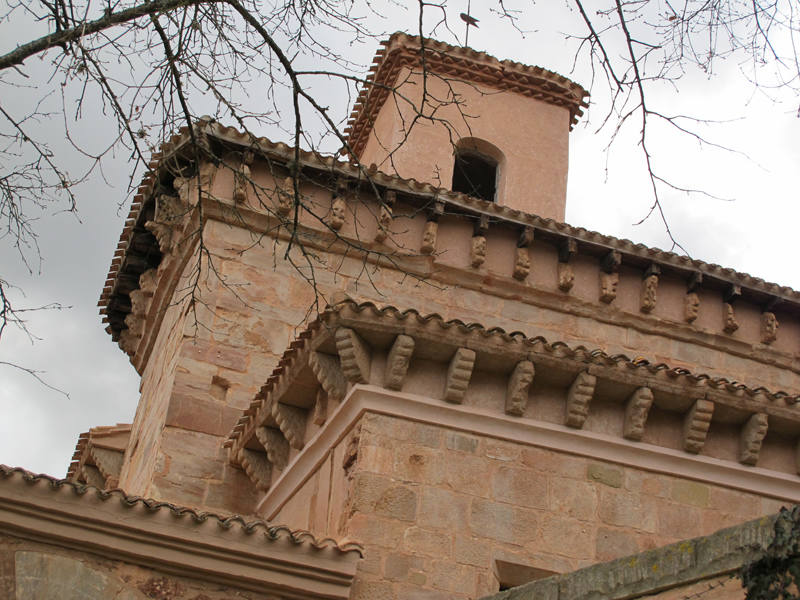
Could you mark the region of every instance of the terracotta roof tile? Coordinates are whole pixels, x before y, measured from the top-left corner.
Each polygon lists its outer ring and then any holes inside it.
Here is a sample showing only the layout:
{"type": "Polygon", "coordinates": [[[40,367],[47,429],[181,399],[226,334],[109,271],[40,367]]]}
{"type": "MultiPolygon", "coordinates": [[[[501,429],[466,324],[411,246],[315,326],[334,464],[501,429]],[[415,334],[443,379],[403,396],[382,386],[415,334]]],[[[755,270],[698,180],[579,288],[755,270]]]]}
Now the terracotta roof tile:
{"type": "Polygon", "coordinates": [[[195,522],[216,521],[220,528],[226,530],[235,528],[248,533],[262,532],[266,539],[273,540],[284,537],[295,543],[308,544],[316,548],[332,548],[342,553],[355,552],[363,556],[363,546],[354,542],[340,543],[330,537],[318,538],[306,530],[293,530],[285,526],[273,525],[258,519],[248,520],[239,515],[222,515],[211,512],[199,511],[192,508],[126,494],[121,489],[101,490],[95,487],[55,478],[47,475],[33,473],[21,468],[0,465],[0,484],[11,485],[16,483],[48,485],[54,490],[64,487],[72,489],[77,496],[92,494],[103,501],[115,499],[127,506],[143,505],[149,511],[165,510],[177,517],[189,516],[195,522]]]}

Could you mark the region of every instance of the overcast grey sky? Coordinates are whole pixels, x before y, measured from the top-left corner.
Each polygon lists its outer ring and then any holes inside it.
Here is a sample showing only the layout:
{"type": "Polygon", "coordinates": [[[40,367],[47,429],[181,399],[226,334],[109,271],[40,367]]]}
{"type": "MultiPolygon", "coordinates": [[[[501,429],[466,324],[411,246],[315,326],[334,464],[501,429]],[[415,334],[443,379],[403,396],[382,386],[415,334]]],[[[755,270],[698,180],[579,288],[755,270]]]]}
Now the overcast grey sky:
{"type": "MultiPolygon", "coordinates": [[[[23,372],[0,366],[0,462],[63,477],[78,435],[91,427],[131,421],[138,398],[139,379],[127,358],[104,331],[96,305],[128,207],[117,208],[127,197],[128,164],[124,153],[106,165],[105,178],[96,176],[80,188],[78,220],[73,214],[44,211],[38,224],[42,257],[41,273],[29,275],[13,251],[0,243],[1,275],[22,289],[14,297],[18,304],[32,306],[58,302],[70,309],[30,313],[29,327],[40,339],[33,343],[13,328],[6,331],[0,344],[0,359],[40,370],[48,383],[69,393],[69,399],[48,389],[23,372]]],[[[796,96],[778,104],[750,87],[740,75],[741,66],[733,61],[712,78],[691,72],[675,91],[665,86],[654,99],[672,112],[690,112],[698,116],[733,121],[703,129],[712,139],[747,153],[748,157],[714,150],[661,130],[653,132],[657,164],[692,185],[735,200],[728,202],[672,193],[664,196],[664,206],[674,234],[693,257],[728,266],[785,285],[800,289],[800,273],[796,265],[796,230],[800,215],[800,127],[796,96]]],[[[607,158],[604,149],[609,136],[596,134],[607,98],[601,86],[595,86],[591,110],[571,134],[567,222],[669,250],[669,242],[657,218],[635,227],[652,202],[633,126],[623,131],[607,158]]],[[[572,73],[573,52],[561,32],[579,31],[579,22],[558,3],[519,3],[526,8],[519,26],[529,32],[524,36],[488,13],[488,3],[472,2],[472,14],[481,20],[480,28],[470,32],[470,46],[496,56],[553,69],[588,87],[588,64],[579,61],[572,73]]],[[[406,11],[402,5],[391,8],[386,21],[374,20],[376,30],[416,30],[414,7],[406,11]]],[[[346,40],[331,40],[360,63],[368,64],[378,45],[371,43],[349,46],[346,40]]],[[[1,23],[0,38],[20,41],[25,29],[1,23]]],[[[462,35],[459,15],[467,1],[450,3],[449,18],[462,35]]],[[[85,131],[90,136],[99,122],[94,115],[84,115],[85,131]]],[[[451,43],[458,43],[445,29],[437,30],[438,38],[451,43]]],[[[288,143],[287,137],[265,132],[288,143]]]]}

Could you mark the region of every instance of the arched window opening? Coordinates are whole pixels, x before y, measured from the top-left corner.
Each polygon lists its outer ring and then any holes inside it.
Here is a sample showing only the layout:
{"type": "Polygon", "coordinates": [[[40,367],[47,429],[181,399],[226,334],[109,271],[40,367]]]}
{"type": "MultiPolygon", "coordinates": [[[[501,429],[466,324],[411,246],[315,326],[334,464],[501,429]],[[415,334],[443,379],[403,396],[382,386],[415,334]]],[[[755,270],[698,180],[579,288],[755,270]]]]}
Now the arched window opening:
{"type": "Polygon", "coordinates": [[[452,185],[452,191],[459,192],[491,202],[495,201],[497,176],[498,162],[490,157],[477,151],[466,149],[458,149],[456,152],[452,185]]]}

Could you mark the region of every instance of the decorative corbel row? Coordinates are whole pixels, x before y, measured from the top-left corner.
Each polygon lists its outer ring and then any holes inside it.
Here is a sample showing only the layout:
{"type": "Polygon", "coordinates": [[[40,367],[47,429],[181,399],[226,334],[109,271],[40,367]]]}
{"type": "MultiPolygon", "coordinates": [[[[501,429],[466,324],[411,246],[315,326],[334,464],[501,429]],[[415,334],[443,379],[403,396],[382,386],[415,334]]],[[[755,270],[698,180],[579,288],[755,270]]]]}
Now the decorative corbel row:
{"type": "Polygon", "coordinates": [[[739,297],[741,296],[741,286],[731,285],[725,293],[723,299],[723,329],[725,333],[732,334],[739,328],[739,324],[735,317],[733,302],[739,297]]]}
{"type": "Polygon", "coordinates": [[[235,203],[240,204],[246,202],[247,196],[247,187],[251,181],[251,171],[250,166],[253,162],[254,157],[253,152],[248,150],[243,153],[241,162],[234,174],[234,184],[233,199],[235,203]]]}
{"type": "Polygon", "coordinates": [[[284,436],[285,436],[292,448],[300,450],[304,447],[306,422],[308,410],[279,402],[273,402],[271,408],[272,417],[274,418],[284,436]]]}
{"type": "Polygon", "coordinates": [[[505,413],[514,416],[522,416],[526,409],[528,402],[529,388],[533,381],[535,374],[535,370],[534,363],[528,360],[519,361],[510,376],[508,384],[505,405],[505,413]]]}
{"type": "Polygon", "coordinates": [[[380,210],[377,223],[378,227],[374,238],[376,242],[380,243],[384,242],[388,234],[393,218],[393,208],[396,201],[396,192],[387,189],[384,196],[384,201],[380,206],[380,210]]]}
{"type": "Polygon", "coordinates": [[[588,416],[589,410],[589,405],[593,396],[597,379],[595,375],[593,375],[586,371],[582,371],[576,376],[567,393],[565,425],[575,428],[582,428],[588,416]]]}
{"type": "Polygon", "coordinates": [[[515,262],[513,272],[513,277],[520,281],[525,280],[529,274],[531,265],[530,258],[530,253],[529,249],[534,240],[535,230],[531,227],[525,227],[521,233],[517,244],[515,256],[515,262]]]}
{"type": "Polygon", "coordinates": [[[693,323],[697,318],[699,314],[700,302],[700,298],[697,292],[702,284],[703,276],[701,272],[694,272],[687,282],[687,293],[684,300],[684,320],[688,323],[693,323]]]}
{"type": "Polygon", "coordinates": [[[309,352],[308,361],[309,365],[312,371],[319,382],[327,397],[337,402],[341,401],[345,396],[347,388],[347,382],[343,374],[340,364],[340,360],[333,356],[319,352],[309,352]]]}
{"type": "Polygon", "coordinates": [[[474,350],[462,347],[457,349],[450,362],[447,374],[443,398],[446,402],[461,404],[470,381],[476,355],[474,350]]]}
{"type": "Polygon", "coordinates": [[[573,268],[569,261],[577,252],[577,241],[571,238],[567,238],[561,244],[558,249],[558,261],[557,266],[558,288],[564,292],[568,292],[573,288],[575,275],[573,268]]]}
{"type": "Polygon", "coordinates": [[[245,448],[241,448],[237,454],[237,462],[242,468],[251,480],[261,491],[268,491],[271,485],[272,473],[272,465],[269,461],[265,453],[245,448]]]}
{"type": "Polygon", "coordinates": [[[433,254],[436,249],[438,230],[438,219],[444,212],[444,202],[435,202],[433,210],[429,214],[424,227],[422,241],[420,249],[420,254],[433,254]]]}
{"type": "Polygon", "coordinates": [[[255,429],[255,434],[260,444],[264,447],[267,458],[273,467],[279,471],[283,471],[288,463],[290,450],[288,441],[281,431],[272,427],[261,426],[255,429]]]}
{"type": "Polygon", "coordinates": [[[644,272],[641,288],[640,301],[640,311],[644,313],[650,313],[655,309],[657,301],[657,291],[661,269],[657,264],[651,263],[644,272]]]}
{"type": "Polygon", "coordinates": [[[742,464],[751,465],[755,465],[758,460],[763,440],[766,435],[768,428],[768,415],[764,413],[754,413],[742,427],[740,439],[740,449],[739,460],[742,464]]]}
{"type": "Polygon", "coordinates": [[[481,215],[479,221],[476,225],[471,242],[470,260],[472,268],[479,268],[486,261],[487,245],[486,234],[489,224],[488,215],[481,215]]]}
{"type": "Polygon", "coordinates": [[[647,418],[654,399],[653,394],[651,389],[647,387],[640,387],[634,391],[627,401],[623,431],[623,437],[630,440],[637,441],[641,441],[644,434],[647,418]]]}
{"type": "Polygon", "coordinates": [[[396,338],[388,354],[384,378],[384,384],[388,389],[401,390],[407,373],[415,345],[415,340],[410,336],[403,334],[399,334],[396,338]]]}
{"type": "Polygon", "coordinates": [[[336,332],[335,337],[336,346],[340,361],[342,370],[346,378],[353,384],[368,383],[371,359],[371,349],[354,330],[349,328],[339,327],[336,332]]]}
{"type": "Polygon", "coordinates": [[[683,447],[685,451],[696,454],[700,452],[704,445],[713,414],[714,408],[714,403],[704,399],[697,399],[685,417],[683,431],[683,447]]]}
{"type": "Polygon", "coordinates": [[[617,296],[617,289],[619,281],[619,274],[618,270],[621,263],[621,252],[613,250],[604,256],[601,262],[600,283],[600,301],[609,304],[615,300],[617,296]]]}
{"type": "Polygon", "coordinates": [[[340,179],[336,185],[336,189],[333,196],[329,217],[328,224],[331,229],[338,231],[341,229],[345,221],[346,213],[346,197],[348,192],[346,180],[340,179]]]}

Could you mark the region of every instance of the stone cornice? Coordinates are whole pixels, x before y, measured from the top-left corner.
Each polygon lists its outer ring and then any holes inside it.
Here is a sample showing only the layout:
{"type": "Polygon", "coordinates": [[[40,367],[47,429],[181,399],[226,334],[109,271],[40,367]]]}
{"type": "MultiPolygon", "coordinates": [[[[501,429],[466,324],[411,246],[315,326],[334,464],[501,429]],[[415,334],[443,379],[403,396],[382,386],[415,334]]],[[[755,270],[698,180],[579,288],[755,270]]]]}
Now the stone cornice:
{"type": "Polygon", "coordinates": [[[360,156],[366,144],[377,115],[397,84],[397,76],[403,67],[422,69],[424,52],[424,64],[428,73],[444,77],[452,77],[475,84],[485,85],[494,89],[513,92],[566,108],[570,112],[570,124],[575,124],[587,105],[585,98],[589,95],[581,86],[558,74],[541,67],[525,65],[511,60],[499,60],[485,53],[466,47],[458,47],[434,40],[397,32],[380,44],[384,47],[377,52],[366,81],[357,97],[346,131],[348,143],[355,156],[360,156]]]}
{"type": "Polygon", "coordinates": [[[258,505],[257,512],[267,518],[274,517],[321,465],[335,445],[346,437],[367,413],[380,414],[521,444],[535,446],[681,478],[685,478],[749,492],[756,488],[761,495],[800,503],[800,479],[794,476],[759,468],[748,467],[732,462],[631,441],[621,438],[571,428],[566,426],[518,418],[478,407],[452,404],[417,395],[389,390],[376,386],[359,384],[353,387],[336,411],[274,482],[258,505]]]}
{"type": "Polygon", "coordinates": [[[221,517],[171,505],[128,496],[118,490],[103,492],[96,489],[0,466],[0,525],[6,534],[97,554],[105,558],[121,560],[175,574],[249,590],[276,594],[286,598],[348,598],[360,550],[357,545],[340,546],[331,540],[316,540],[311,534],[268,525],[261,521],[247,522],[240,517],[221,517]]]}
{"type": "MultiPolygon", "coordinates": [[[[631,600],[635,598],[652,597],[657,593],[686,586],[695,582],[734,574],[746,564],[761,557],[776,535],[776,514],[721,530],[713,534],[679,542],[630,556],[590,566],[573,572],[536,581],[487,597],[481,600],[584,600],[599,598],[606,600],[631,600]]],[[[703,592],[690,595],[681,594],[669,597],[702,598],[703,592]]],[[[744,597],[744,592],[740,591],[735,597],[744,597]]],[[[724,597],[715,591],[714,597],[724,597]]]]}
{"type": "MultiPolygon", "coordinates": [[[[495,225],[530,229],[538,239],[562,248],[568,244],[577,252],[601,258],[611,252],[617,252],[623,264],[644,269],[655,263],[665,273],[671,272],[688,280],[702,275],[703,285],[723,290],[736,288],[742,298],[759,306],[767,307],[780,303],[800,314],[800,292],[730,269],[621,239],[539,217],[411,180],[376,172],[368,172],[358,165],[313,153],[300,151],[300,160],[302,171],[317,172],[329,178],[344,178],[356,184],[367,184],[382,193],[393,192],[406,202],[423,206],[437,201],[451,214],[461,214],[470,219],[487,219],[495,225]]],[[[98,304],[106,322],[113,311],[120,311],[123,318],[131,309],[128,294],[139,287],[137,279],[142,270],[134,270],[135,276],[126,275],[129,263],[137,256],[129,257],[135,235],[152,216],[154,202],[162,171],[167,171],[169,164],[182,160],[189,142],[188,130],[182,129],[155,154],[151,165],[152,171],[146,175],[135,197],[110,268],[106,284],[98,304]],[[123,275],[132,281],[121,282],[123,275]]],[[[275,143],[265,138],[256,138],[215,122],[201,121],[196,127],[196,132],[218,143],[242,150],[251,150],[274,165],[291,164],[295,158],[294,149],[282,143],[275,143]]],[[[107,329],[117,340],[120,333],[118,325],[107,329]]],[[[152,255],[161,260],[157,247],[152,255]]]]}
{"type": "MultiPolygon", "coordinates": [[[[315,436],[309,422],[322,427],[335,411],[342,393],[333,398],[330,391],[370,382],[401,391],[412,355],[446,372],[443,394],[431,399],[444,405],[462,403],[474,369],[509,378],[505,408],[498,409],[536,429],[554,427],[526,413],[528,389],[539,370],[564,389],[565,427],[581,431],[589,413],[596,387],[617,403],[626,423],[618,436],[639,442],[643,436],[651,405],[680,416],[685,422],[682,444],[687,461],[702,451],[716,406],[741,426],[740,454],[732,460],[754,466],[769,425],[794,438],[800,437],[800,396],[750,387],[729,379],[692,373],[688,370],[607,353],[535,337],[457,320],[446,321],[438,315],[423,316],[417,312],[342,299],[321,314],[290,346],[272,374],[234,428],[226,442],[232,462],[244,469],[259,488],[269,491],[283,475],[287,461],[277,464],[273,458],[280,446],[302,452],[315,436]],[[372,364],[377,355],[386,356],[384,377],[373,369],[372,364]]],[[[646,454],[645,450],[661,455],[681,451],[637,443],[637,452],[646,454]]],[[[776,472],[775,478],[792,482],[790,487],[800,486],[799,478],[776,472]]]]}

